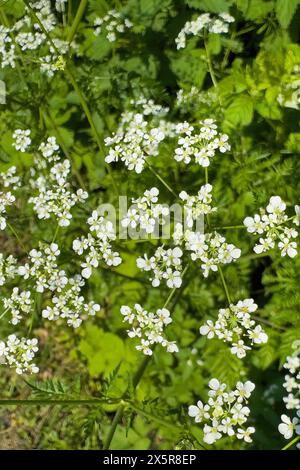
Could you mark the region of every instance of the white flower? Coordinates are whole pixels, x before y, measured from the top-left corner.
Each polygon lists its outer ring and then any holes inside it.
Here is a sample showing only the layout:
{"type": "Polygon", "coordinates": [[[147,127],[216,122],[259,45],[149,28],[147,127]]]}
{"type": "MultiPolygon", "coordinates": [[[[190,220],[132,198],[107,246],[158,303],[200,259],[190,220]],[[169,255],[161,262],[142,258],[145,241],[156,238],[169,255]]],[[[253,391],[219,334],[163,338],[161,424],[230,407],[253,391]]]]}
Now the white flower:
{"type": "Polygon", "coordinates": [[[279,432],[283,435],[285,439],[290,439],[293,435],[296,427],[296,423],[297,425],[299,421],[296,417],[292,421],[291,420],[287,415],[283,414],[281,416],[281,422],[278,427],[279,432]]]}
{"type": "Polygon", "coordinates": [[[230,350],[232,354],[236,354],[238,358],[244,358],[246,355],[246,351],[251,349],[251,348],[245,345],[243,340],[239,340],[237,343],[233,343],[232,347],[230,350]]]}
{"type": "Polygon", "coordinates": [[[203,419],[207,419],[209,418],[209,414],[208,412],[210,408],[208,405],[203,405],[203,404],[200,400],[197,402],[197,406],[195,405],[193,405],[189,406],[188,413],[190,417],[194,417],[195,418],[195,422],[198,423],[202,421],[203,419]]]}
{"type": "Polygon", "coordinates": [[[111,10],[107,12],[105,16],[101,18],[97,17],[94,22],[95,29],[93,33],[97,36],[104,32],[105,32],[107,38],[110,43],[116,41],[118,34],[115,33],[124,33],[126,28],[130,28],[133,26],[131,22],[128,18],[124,18],[117,10],[111,10]]]}
{"type": "Polygon", "coordinates": [[[213,17],[207,13],[203,13],[194,20],[186,22],[183,28],[179,33],[175,41],[177,49],[186,48],[186,35],[198,35],[205,29],[212,33],[217,34],[227,33],[229,30],[229,24],[234,21],[234,18],[230,15],[226,13],[222,13],[215,17],[213,17]]]}
{"type": "MultiPolygon", "coordinates": [[[[254,247],[254,251],[258,254],[267,252],[275,247],[276,242],[278,242],[278,247],[281,252],[281,256],[286,256],[287,254],[290,258],[294,258],[297,254],[297,243],[291,239],[298,237],[298,232],[294,227],[290,228],[285,225],[288,221],[288,217],[285,212],[286,208],[286,203],[278,196],[272,196],[270,199],[266,209],[260,209],[261,215],[255,214],[254,217],[246,217],[244,223],[249,233],[262,235],[263,233],[265,236],[259,238],[259,242],[254,247]]],[[[296,217],[293,218],[293,222],[298,225],[297,211],[296,213],[296,217]]]]}
{"type": "Polygon", "coordinates": [[[272,196],[266,209],[267,211],[267,212],[276,214],[276,215],[280,214],[285,211],[286,207],[286,205],[279,196],[272,196]]]}
{"type": "Polygon", "coordinates": [[[31,139],[30,136],[31,132],[29,129],[25,130],[20,129],[16,129],[13,134],[14,143],[13,144],[16,150],[23,152],[25,152],[28,147],[29,147],[31,143],[31,139]]]}
{"type": "Polygon", "coordinates": [[[172,248],[166,250],[160,246],[156,250],[153,256],[149,258],[144,253],[144,258],[137,258],[137,266],[145,272],[152,271],[154,276],[150,278],[153,287],[159,286],[162,279],[166,279],[166,283],[169,288],[177,287],[178,288],[182,285],[181,270],[182,272],[181,258],[183,254],[182,250],[178,247],[172,248]]]}
{"type": "Polygon", "coordinates": [[[251,394],[255,388],[255,384],[250,381],[246,381],[245,383],[239,382],[237,382],[236,387],[236,389],[234,393],[238,398],[237,399],[238,402],[240,402],[244,400],[244,398],[248,398],[252,395],[251,394]]]}
{"type": "Polygon", "coordinates": [[[203,441],[208,444],[212,444],[214,443],[222,437],[222,435],[219,431],[219,424],[217,420],[213,420],[212,422],[212,426],[205,424],[204,429],[203,428],[204,434],[203,441]]]}
{"type": "Polygon", "coordinates": [[[155,313],[149,312],[143,309],[140,304],[135,304],[134,309],[124,305],[121,308],[121,314],[124,316],[123,321],[129,323],[131,329],[127,331],[128,336],[132,338],[136,337],[140,338],[140,343],[135,349],[140,350],[146,355],[152,355],[152,351],[151,346],[154,344],[161,344],[168,352],[173,353],[179,352],[176,342],[168,342],[164,335],[164,328],[172,322],[169,311],[165,308],[159,309],[155,313]]]}
{"type": "Polygon", "coordinates": [[[237,433],[237,438],[239,439],[243,439],[245,442],[250,443],[252,442],[252,437],[251,439],[250,434],[252,434],[255,432],[255,428],[253,427],[248,427],[245,431],[245,429],[238,428],[237,433]]]}

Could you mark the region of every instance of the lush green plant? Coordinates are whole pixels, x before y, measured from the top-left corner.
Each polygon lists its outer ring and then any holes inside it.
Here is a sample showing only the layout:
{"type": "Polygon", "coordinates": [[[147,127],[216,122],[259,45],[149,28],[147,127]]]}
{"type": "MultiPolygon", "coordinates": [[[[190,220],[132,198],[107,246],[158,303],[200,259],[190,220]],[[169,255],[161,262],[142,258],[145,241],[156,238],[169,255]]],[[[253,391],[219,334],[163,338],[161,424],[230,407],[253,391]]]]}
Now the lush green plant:
{"type": "MultiPolygon", "coordinates": [[[[0,283],[2,288],[0,317],[1,409],[5,447],[59,449],[70,448],[99,449],[269,449],[292,448],[299,438],[299,426],[290,433],[286,417],[278,432],[282,412],[294,418],[299,407],[300,261],[296,254],[299,219],[300,153],[299,111],[300,107],[300,51],[299,40],[300,0],[205,0],[51,1],[0,0],[0,108],[1,112],[0,181],[0,283]],[[160,246],[173,249],[180,242],[161,233],[158,238],[151,237],[151,229],[143,239],[123,239],[118,231],[114,235],[106,221],[85,221],[104,203],[119,209],[119,196],[137,199],[153,187],[159,188],[159,203],[188,205],[187,195],[197,195],[200,188],[205,188],[207,201],[198,198],[206,236],[198,253],[187,233],[171,275],[163,276],[155,271],[166,267],[157,254],[153,284],[149,271],[143,272],[143,255],[152,256],[160,246]],[[208,385],[216,387],[215,377],[232,391],[238,381],[256,384],[250,400],[249,427],[255,427],[252,444],[238,436],[225,435],[220,439],[204,439],[203,424],[194,423],[195,410],[190,407],[200,399],[206,404],[208,385]],[[149,312],[168,309],[173,320],[157,342],[166,347],[148,345],[136,350],[139,340],[127,336],[128,322],[123,321],[137,303],[149,312]],[[228,309],[227,332],[234,331],[233,344],[240,338],[236,313],[242,311],[262,326],[257,342],[248,334],[246,351],[207,333],[206,320],[216,321],[219,309],[228,309]],[[266,207],[265,235],[253,233],[251,217],[266,207]],[[144,138],[131,140],[140,153],[136,161],[125,137],[143,125],[144,138]],[[90,227],[94,239],[88,243],[97,253],[95,264],[81,250],[90,227]],[[285,366],[298,378],[284,386],[292,396],[283,403],[285,366]],[[186,146],[190,131],[198,140],[188,156],[174,150],[186,146]],[[212,242],[215,231],[226,238],[216,256],[212,242]],[[200,252],[206,242],[214,261],[212,271],[200,252]],[[259,310],[249,304],[234,308],[240,300],[252,298],[259,310]],[[98,21],[115,8],[121,15],[98,21]],[[35,343],[25,343],[35,337],[40,345],[37,353],[35,343]],[[194,127],[185,134],[182,122],[194,127]],[[216,136],[221,138],[207,157],[216,136]],[[25,344],[15,344],[14,333],[25,344]],[[269,238],[262,248],[259,237],[269,238]],[[118,143],[109,140],[117,131],[118,143]],[[119,151],[123,160],[114,162],[119,151]]],[[[165,225],[174,233],[175,222],[165,225]]],[[[153,323],[145,326],[153,333],[153,323]]]]}

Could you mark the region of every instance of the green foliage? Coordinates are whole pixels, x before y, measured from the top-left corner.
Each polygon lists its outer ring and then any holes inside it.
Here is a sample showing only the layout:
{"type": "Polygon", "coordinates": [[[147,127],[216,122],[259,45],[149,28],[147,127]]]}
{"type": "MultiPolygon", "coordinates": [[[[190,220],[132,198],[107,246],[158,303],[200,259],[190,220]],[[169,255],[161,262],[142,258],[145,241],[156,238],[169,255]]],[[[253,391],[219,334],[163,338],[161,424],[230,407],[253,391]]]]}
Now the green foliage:
{"type": "MultiPolygon", "coordinates": [[[[117,267],[100,264],[84,287],[84,297],[100,304],[102,309],[77,329],[70,329],[63,321],[49,322],[40,314],[50,303],[50,292],[35,296],[32,312],[15,328],[19,335],[38,337],[41,345],[38,361],[40,371],[37,382],[26,376],[25,381],[4,366],[0,382],[2,397],[58,402],[35,408],[0,409],[1,420],[13,429],[18,448],[69,449],[103,449],[117,408],[121,402],[125,412],[111,442],[111,449],[200,449],[204,438],[200,426],[192,423],[187,413],[189,404],[207,400],[208,380],[215,377],[233,387],[238,380],[252,380],[257,386],[251,402],[251,424],[258,429],[252,445],[226,438],[217,442],[216,449],[279,449],[285,444],[277,429],[284,406],[282,402],[285,358],[292,352],[292,345],[300,336],[300,258],[281,257],[278,249],[262,255],[253,253],[253,237],[240,226],[245,218],[259,212],[272,195],[279,195],[287,204],[287,213],[292,218],[300,193],[300,108],[298,91],[300,87],[299,0],[131,0],[120,2],[90,0],[75,35],[76,48],[67,56],[67,66],[50,77],[40,74],[40,49],[18,54],[16,68],[0,68],[0,78],[6,84],[6,104],[0,104],[0,173],[15,164],[24,179],[17,206],[8,208],[8,219],[25,246],[25,251],[9,228],[0,232],[1,254],[12,254],[24,265],[29,250],[37,247],[40,240],[49,243],[55,238],[61,249],[62,268],[70,275],[80,272],[80,261],[72,250],[72,241],[87,232],[86,219],[101,203],[117,204],[119,194],[135,199],[152,186],[159,187],[161,201],[171,205],[176,201],[162,179],[178,194],[183,190],[194,195],[206,181],[205,171],[200,166],[179,164],[173,158],[174,144],[167,139],[160,147],[158,156],[148,156],[153,172],[147,166],[141,174],[126,170],[121,161],[108,167],[104,161],[107,150],[103,140],[117,130],[122,113],[129,109],[131,100],[142,96],[170,109],[170,121],[187,121],[196,126],[201,119],[212,118],[229,137],[231,151],[217,156],[208,169],[208,180],[213,186],[214,205],[219,209],[211,215],[210,224],[243,251],[238,262],[224,267],[224,274],[233,302],[252,296],[260,307],[256,315],[269,336],[268,344],[253,348],[243,361],[231,354],[226,344],[216,339],[209,340],[199,335],[199,327],[208,319],[216,319],[218,309],[227,306],[228,300],[218,272],[204,279],[199,262],[191,262],[182,286],[168,304],[173,320],[167,335],[178,344],[179,352],[173,356],[157,346],[138,381],[137,377],[144,355],[135,349],[138,340],[128,338],[119,307],[139,303],[150,312],[163,307],[171,292],[163,285],[153,289],[148,276],[136,267],[136,258],[146,253],[151,256],[162,240],[116,240],[116,250],[120,252],[124,263],[117,267]],[[86,187],[90,199],[72,210],[72,225],[57,232],[55,219],[39,220],[28,203],[28,181],[34,158],[33,152],[19,153],[13,146],[12,132],[18,128],[32,130],[32,142],[36,145],[53,134],[57,139],[62,153],[72,164],[71,190],[86,187]],[[175,39],[185,23],[203,13],[217,14],[228,12],[236,18],[227,35],[210,34],[188,37],[186,49],[176,50],[175,39]],[[95,37],[93,21],[115,7],[133,22],[133,27],[110,43],[103,33],[95,37]],[[79,404],[64,408],[59,401],[98,399],[98,404],[79,404]],[[194,94],[179,106],[175,97],[180,89],[188,96],[193,86],[194,94]],[[78,90],[71,83],[68,71],[74,74],[78,90]],[[90,110],[93,127],[84,105],[90,110]]],[[[24,14],[24,2],[11,0],[0,8],[1,24],[13,24],[24,14]]],[[[54,32],[62,39],[67,39],[79,1],[69,1],[66,18],[55,12],[59,24],[54,32]]],[[[1,340],[13,331],[8,317],[1,311],[1,340]]],[[[14,284],[10,282],[1,288],[2,297],[7,297],[14,284]]],[[[163,240],[166,246],[172,245],[170,240],[163,240]]],[[[26,286],[21,279],[18,287],[26,286]]]]}

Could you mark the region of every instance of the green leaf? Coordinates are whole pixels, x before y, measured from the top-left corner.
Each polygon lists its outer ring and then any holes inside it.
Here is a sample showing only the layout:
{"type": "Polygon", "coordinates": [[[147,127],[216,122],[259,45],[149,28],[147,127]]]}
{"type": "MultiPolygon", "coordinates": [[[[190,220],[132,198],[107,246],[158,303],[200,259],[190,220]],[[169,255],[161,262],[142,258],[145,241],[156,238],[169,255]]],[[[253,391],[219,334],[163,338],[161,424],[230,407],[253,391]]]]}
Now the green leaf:
{"type": "Polygon", "coordinates": [[[246,95],[241,95],[234,99],[225,112],[225,116],[226,118],[232,126],[240,125],[244,126],[250,124],[252,120],[253,116],[253,102],[250,96],[246,95]]]}
{"type": "Polygon", "coordinates": [[[277,0],[276,5],[276,13],[278,20],[280,24],[283,28],[287,28],[289,25],[293,17],[300,2],[300,0],[277,0]]]}
{"type": "Polygon", "coordinates": [[[187,4],[191,7],[200,9],[204,11],[215,13],[229,12],[229,8],[232,4],[234,0],[187,0],[187,4]]]}
{"type": "Polygon", "coordinates": [[[274,5],[272,1],[256,0],[250,0],[247,8],[245,14],[246,19],[254,20],[258,19],[260,20],[266,17],[273,9],[274,5]]]}

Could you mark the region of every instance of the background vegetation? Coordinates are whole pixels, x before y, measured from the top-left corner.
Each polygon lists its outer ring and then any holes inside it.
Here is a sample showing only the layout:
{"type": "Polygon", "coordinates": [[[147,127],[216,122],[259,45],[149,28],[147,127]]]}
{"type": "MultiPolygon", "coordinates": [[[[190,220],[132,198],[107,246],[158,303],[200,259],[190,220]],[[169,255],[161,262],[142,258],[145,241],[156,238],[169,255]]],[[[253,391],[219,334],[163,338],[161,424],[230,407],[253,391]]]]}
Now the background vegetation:
{"type": "MultiPolygon", "coordinates": [[[[6,105],[0,105],[0,171],[15,164],[25,175],[32,163],[31,153],[20,154],[12,147],[12,132],[17,128],[31,129],[34,141],[39,142],[51,135],[56,136],[64,154],[72,161],[74,186],[83,185],[91,193],[88,202],[75,211],[71,229],[59,231],[57,239],[70,270],[78,273],[79,261],[70,252],[71,241],[78,236],[88,213],[101,202],[116,203],[117,197],[105,164],[104,138],[116,130],[122,113],[133,97],[144,96],[170,108],[173,118],[192,122],[212,117],[229,136],[232,147],[231,153],[216,158],[208,171],[218,211],[214,218],[217,226],[240,225],[245,217],[265,206],[272,195],[280,195],[293,213],[293,206],[299,203],[300,175],[299,155],[300,151],[299,110],[278,102],[279,93],[289,94],[289,85],[300,79],[296,66],[300,67],[299,27],[300,11],[298,0],[143,0],[111,1],[89,0],[73,34],[79,50],[67,57],[67,64],[50,79],[40,73],[37,50],[20,60],[16,69],[0,69],[0,79],[6,83],[6,105]],[[187,20],[202,12],[230,12],[236,19],[228,35],[209,34],[205,42],[197,37],[189,38],[186,49],[176,50],[175,39],[187,20]],[[94,36],[92,26],[95,16],[103,16],[111,7],[122,11],[134,25],[111,44],[104,35],[94,36]],[[187,92],[196,86],[196,95],[186,106],[176,107],[176,94],[180,88],[187,92]],[[211,67],[217,83],[214,87],[211,67]]],[[[218,340],[209,341],[199,335],[199,326],[227,302],[219,274],[212,274],[206,281],[195,263],[187,273],[182,287],[172,300],[173,321],[168,334],[179,344],[180,352],[173,356],[158,348],[148,365],[138,386],[134,387],[134,376],[143,358],[128,337],[120,313],[120,306],[138,302],[148,309],[160,307],[170,294],[168,288],[155,289],[136,267],[135,259],[145,252],[151,253],[158,242],[139,243],[129,242],[115,244],[125,262],[116,269],[97,269],[89,280],[87,294],[103,307],[96,317],[75,330],[57,322],[45,322],[40,315],[44,300],[42,296],[36,299],[34,312],[23,325],[24,334],[30,329],[40,341],[38,384],[30,377],[20,377],[7,368],[1,367],[0,384],[2,399],[71,399],[107,396],[112,401],[127,391],[124,416],[113,437],[111,449],[145,449],[200,448],[201,433],[187,415],[187,407],[206,394],[208,379],[216,377],[232,386],[240,378],[251,379],[257,386],[251,398],[251,421],[256,427],[252,449],[279,449],[285,444],[277,429],[284,407],[282,402],[284,373],[281,368],[300,332],[300,258],[282,258],[276,249],[263,256],[253,254],[253,241],[244,229],[225,231],[229,241],[242,249],[242,258],[223,270],[233,301],[252,296],[259,305],[259,315],[270,341],[240,361],[218,340]]],[[[1,407],[0,448],[99,449],[104,445],[117,405],[84,404],[72,405],[48,404],[1,407]]],[[[179,167],[166,144],[151,162],[154,169],[179,193],[183,188],[194,194],[204,182],[203,169],[197,166],[179,167]]],[[[120,164],[113,167],[113,175],[119,194],[138,197],[151,186],[159,187],[164,201],[172,203],[172,196],[148,168],[140,176],[120,164]]],[[[38,240],[52,240],[54,224],[38,221],[23,199],[10,220],[26,247],[34,247],[38,240]]],[[[11,25],[23,14],[25,3],[21,0],[1,1],[0,14],[2,24],[11,25]]],[[[25,254],[10,231],[0,233],[1,252],[22,258],[25,254]]],[[[61,37],[69,39],[80,1],[68,0],[66,19],[59,27],[61,37]]],[[[215,443],[218,449],[240,449],[246,445],[228,438],[215,443]]],[[[4,317],[1,321],[1,338],[10,333],[11,327],[4,317]]]]}

